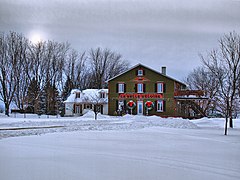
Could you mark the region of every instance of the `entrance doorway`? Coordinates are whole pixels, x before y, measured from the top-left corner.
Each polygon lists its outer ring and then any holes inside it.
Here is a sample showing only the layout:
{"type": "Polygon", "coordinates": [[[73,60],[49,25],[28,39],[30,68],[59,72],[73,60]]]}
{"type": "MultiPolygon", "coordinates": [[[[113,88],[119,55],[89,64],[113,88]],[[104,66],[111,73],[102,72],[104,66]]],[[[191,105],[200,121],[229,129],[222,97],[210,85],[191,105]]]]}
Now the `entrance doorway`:
{"type": "Polygon", "coordinates": [[[137,114],[139,115],[143,115],[143,101],[137,101],[137,114]]]}

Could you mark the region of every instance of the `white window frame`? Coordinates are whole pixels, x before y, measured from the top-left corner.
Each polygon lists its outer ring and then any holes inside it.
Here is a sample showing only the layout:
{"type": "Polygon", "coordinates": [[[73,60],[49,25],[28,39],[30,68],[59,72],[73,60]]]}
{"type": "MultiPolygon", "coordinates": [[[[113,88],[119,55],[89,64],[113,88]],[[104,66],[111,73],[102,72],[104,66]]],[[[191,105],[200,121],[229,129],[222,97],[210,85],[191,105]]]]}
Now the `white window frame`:
{"type": "Polygon", "coordinates": [[[125,86],[124,83],[119,83],[118,86],[118,93],[124,93],[125,86]]]}
{"type": "Polygon", "coordinates": [[[124,107],[124,102],[125,101],[121,100],[119,101],[118,102],[118,110],[122,111],[124,107]]]}
{"type": "Polygon", "coordinates": [[[137,86],[137,93],[143,93],[143,83],[138,83],[137,86]]]}
{"type": "Polygon", "coordinates": [[[143,71],[144,70],[140,69],[138,71],[138,76],[143,76],[143,71]],[[140,72],[141,72],[141,73],[140,74],[140,72]]]}
{"type": "Polygon", "coordinates": [[[157,85],[157,93],[163,93],[164,84],[162,82],[158,82],[157,85]]]}
{"type": "Polygon", "coordinates": [[[157,112],[163,112],[164,102],[163,100],[158,100],[157,103],[157,112]]]}

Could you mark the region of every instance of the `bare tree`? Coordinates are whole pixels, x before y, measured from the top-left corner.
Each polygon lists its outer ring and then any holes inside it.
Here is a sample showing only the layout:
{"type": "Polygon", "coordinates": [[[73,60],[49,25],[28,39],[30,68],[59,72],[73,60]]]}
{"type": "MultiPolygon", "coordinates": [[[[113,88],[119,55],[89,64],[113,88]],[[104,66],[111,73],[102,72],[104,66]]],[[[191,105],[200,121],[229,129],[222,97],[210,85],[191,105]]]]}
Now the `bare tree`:
{"type": "Polygon", "coordinates": [[[50,82],[51,85],[57,85],[55,84],[62,81],[63,72],[66,59],[67,53],[69,49],[69,44],[67,43],[58,43],[53,41],[49,41],[46,43],[46,47],[44,52],[43,61],[43,69],[44,74],[41,75],[44,77],[44,84],[50,82]]]}
{"type": "Polygon", "coordinates": [[[101,92],[96,90],[95,92],[90,95],[84,97],[84,102],[88,104],[92,104],[93,105],[93,109],[95,116],[95,118],[93,119],[97,120],[97,116],[101,111],[102,106],[107,103],[107,99],[106,98],[102,98],[100,95],[101,92]]]}
{"type": "Polygon", "coordinates": [[[91,49],[89,55],[89,60],[91,65],[92,71],[92,80],[93,78],[92,85],[93,87],[99,89],[103,88],[105,85],[105,81],[110,78],[119,74],[128,69],[129,65],[129,64],[126,60],[122,60],[122,59],[121,55],[111,51],[112,50],[106,49],[96,48],[98,49],[91,49]]]}
{"type": "Polygon", "coordinates": [[[68,56],[65,69],[64,70],[67,80],[73,82],[73,86],[80,89],[85,89],[87,86],[88,81],[87,83],[88,78],[86,77],[90,76],[90,73],[88,68],[86,64],[87,58],[86,54],[85,52],[81,53],[79,53],[75,50],[72,49],[68,55],[68,56]]]}
{"type": "Polygon", "coordinates": [[[206,68],[213,73],[215,77],[218,81],[220,86],[218,94],[219,102],[222,102],[221,107],[226,119],[225,131],[225,135],[227,135],[227,130],[228,118],[229,120],[229,124],[232,129],[233,127],[233,119],[234,103],[237,98],[239,84],[240,74],[240,37],[236,32],[232,32],[222,37],[219,41],[219,46],[220,44],[219,50],[214,50],[209,53],[208,57],[204,58],[202,55],[202,60],[206,68]]]}
{"type": "Polygon", "coordinates": [[[28,57],[29,49],[29,42],[24,36],[23,39],[19,42],[20,50],[19,48],[20,58],[19,62],[16,66],[17,70],[18,70],[16,78],[16,90],[14,96],[13,101],[18,108],[19,110],[23,111],[25,107],[27,99],[27,90],[31,79],[27,76],[29,69],[29,61],[28,57]]]}
{"type": "Polygon", "coordinates": [[[79,53],[78,58],[76,65],[75,78],[76,78],[75,81],[75,86],[79,88],[80,89],[85,89],[89,87],[89,81],[88,76],[89,78],[90,74],[89,66],[87,66],[87,57],[85,52],[81,53],[79,53]]]}
{"type": "Polygon", "coordinates": [[[207,98],[208,96],[208,101],[204,101],[204,103],[201,108],[203,109],[204,114],[209,114],[210,112],[208,111],[215,111],[217,110],[216,105],[216,99],[217,93],[219,89],[219,83],[215,76],[213,75],[211,71],[206,70],[206,68],[202,67],[197,67],[188,75],[185,81],[185,82],[188,86],[189,89],[194,90],[200,90],[204,91],[204,94],[207,98]]]}
{"type": "Polygon", "coordinates": [[[8,117],[9,115],[9,108],[11,103],[13,99],[18,86],[21,80],[20,78],[20,74],[22,70],[23,59],[25,58],[25,54],[27,41],[22,35],[14,32],[10,32],[10,33],[6,35],[3,33],[0,34],[0,99],[4,102],[5,106],[5,113],[8,117]]]}

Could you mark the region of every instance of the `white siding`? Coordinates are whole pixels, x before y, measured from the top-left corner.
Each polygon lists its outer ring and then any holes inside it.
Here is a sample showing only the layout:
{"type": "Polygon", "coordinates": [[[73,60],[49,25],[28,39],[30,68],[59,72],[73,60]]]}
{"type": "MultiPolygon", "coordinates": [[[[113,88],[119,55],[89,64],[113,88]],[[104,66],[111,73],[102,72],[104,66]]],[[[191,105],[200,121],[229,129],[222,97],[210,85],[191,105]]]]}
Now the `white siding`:
{"type": "Polygon", "coordinates": [[[73,103],[65,103],[65,116],[73,116],[73,103]]]}
{"type": "Polygon", "coordinates": [[[108,115],[108,104],[104,104],[103,107],[103,113],[104,115],[108,115]]]}

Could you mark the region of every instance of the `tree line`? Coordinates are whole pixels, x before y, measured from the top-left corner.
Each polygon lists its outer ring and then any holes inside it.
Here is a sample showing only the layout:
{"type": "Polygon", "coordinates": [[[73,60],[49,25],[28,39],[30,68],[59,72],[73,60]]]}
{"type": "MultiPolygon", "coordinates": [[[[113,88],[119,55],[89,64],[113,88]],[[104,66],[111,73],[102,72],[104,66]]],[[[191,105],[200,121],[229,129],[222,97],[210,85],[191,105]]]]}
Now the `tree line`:
{"type": "Polygon", "coordinates": [[[199,54],[202,61],[202,64],[191,72],[186,79],[186,83],[188,84],[190,89],[200,89],[204,91],[206,96],[210,98],[203,106],[205,113],[210,115],[213,113],[218,113],[225,117],[225,136],[227,133],[227,127],[228,123],[231,128],[233,128],[233,118],[237,116],[240,112],[239,110],[240,106],[239,102],[240,90],[240,36],[235,32],[230,32],[229,34],[225,34],[219,41],[219,47],[209,52],[205,55],[199,54]]]}
{"type": "Polygon", "coordinates": [[[61,43],[53,41],[41,41],[37,43],[33,43],[22,34],[15,32],[6,33],[2,32],[0,34],[0,100],[4,103],[5,109],[5,114],[9,116],[10,105],[13,104],[20,110],[26,110],[30,112],[41,114],[57,114],[62,106],[61,102],[66,99],[72,89],[77,88],[81,89],[94,88],[98,89],[107,87],[105,81],[121,73],[129,68],[129,62],[123,58],[121,54],[115,52],[109,49],[98,48],[83,52],[79,52],[71,47],[69,43],[61,43]]]}

